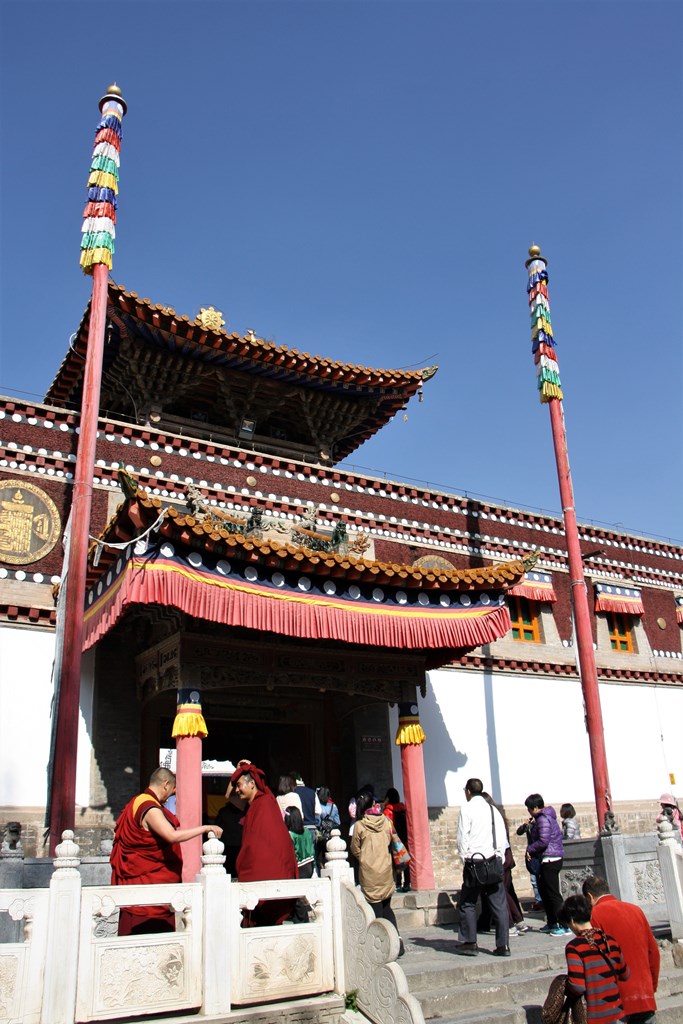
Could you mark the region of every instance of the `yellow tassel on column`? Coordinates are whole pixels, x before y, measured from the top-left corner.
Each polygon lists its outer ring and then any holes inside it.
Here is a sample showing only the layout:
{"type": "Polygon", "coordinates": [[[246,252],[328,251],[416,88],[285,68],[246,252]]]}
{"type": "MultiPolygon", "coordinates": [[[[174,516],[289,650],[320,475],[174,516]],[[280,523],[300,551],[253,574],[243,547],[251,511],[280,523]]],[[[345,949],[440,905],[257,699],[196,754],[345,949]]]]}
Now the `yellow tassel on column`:
{"type": "Polygon", "coordinates": [[[398,726],[395,741],[395,745],[407,745],[411,744],[420,745],[425,742],[426,736],[420,724],[419,717],[403,717],[399,718],[398,726]]]}
{"type": "Polygon", "coordinates": [[[172,732],[172,737],[187,736],[199,736],[206,739],[208,732],[204,718],[201,710],[201,706],[197,704],[187,704],[183,705],[178,705],[172,732]]]}

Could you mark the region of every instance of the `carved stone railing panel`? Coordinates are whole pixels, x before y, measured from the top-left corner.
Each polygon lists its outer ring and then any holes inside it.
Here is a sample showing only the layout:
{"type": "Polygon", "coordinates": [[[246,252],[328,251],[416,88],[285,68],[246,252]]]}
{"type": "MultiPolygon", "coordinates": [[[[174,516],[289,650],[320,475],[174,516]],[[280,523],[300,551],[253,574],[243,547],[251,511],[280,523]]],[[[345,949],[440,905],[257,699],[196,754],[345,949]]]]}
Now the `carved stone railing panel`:
{"type": "Polygon", "coordinates": [[[683,944],[683,851],[681,844],[680,832],[666,819],[658,824],[658,840],[657,854],[666,906],[673,940],[683,944]]]}
{"type": "MultiPolygon", "coordinates": [[[[65,834],[48,889],[0,890],[0,912],[23,927],[23,942],[0,943],[0,1019],[28,1024],[48,1024],[76,1020],[83,1022],[191,1013],[214,1020],[230,1012],[232,1003],[262,1003],[344,991],[339,873],[349,873],[343,842],[338,834],[327,844],[331,878],[243,884],[231,882],[223,867],[222,843],[215,839],[205,842],[202,871],[196,883],[167,885],[81,886],[77,845],[65,834]],[[260,900],[306,898],[311,908],[309,923],[266,928],[241,929],[242,908],[253,908],[260,900]],[[120,907],[162,905],[175,908],[177,931],[170,933],[118,937],[116,927],[120,907]]],[[[392,981],[376,992],[374,1002],[394,1004],[392,981]]]]}
{"type": "Polygon", "coordinates": [[[396,929],[385,920],[375,918],[369,906],[352,882],[341,881],[342,922],[344,939],[345,982],[347,990],[357,990],[357,1002],[360,1009],[374,1024],[424,1024],[424,1017],[419,1002],[410,994],[404,973],[396,962],[400,947],[400,940],[396,929]]]}
{"type": "Polygon", "coordinates": [[[599,840],[604,859],[605,873],[611,892],[621,900],[638,904],[647,912],[651,920],[662,916],[664,909],[664,897],[657,856],[657,836],[651,833],[633,835],[627,834],[616,833],[609,835],[602,835],[599,840]]]}
{"type": "Polygon", "coordinates": [[[23,941],[0,944],[0,1020],[19,1020],[27,1024],[39,1024],[42,1005],[42,977],[46,943],[48,904],[49,895],[47,890],[0,890],[0,912],[7,913],[12,920],[23,923],[23,941]]]}
{"type": "Polygon", "coordinates": [[[80,944],[78,962],[77,1019],[81,1021],[100,1020],[123,1016],[181,1011],[199,1008],[202,1002],[202,924],[203,894],[200,884],[182,885],[139,885],[82,889],[80,944]],[[120,907],[139,905],[170,905],[176,912],[176,933],[119,937],[111,934],[111,923],[120,907]]]}
{"type": "Polygon", "coordinates": [[[663,904],[665,900],[658,860],[649,859],[647,860],[634,860],[630,865],[633,889],[635,893],[637,904],[651,904],[658,903],[663,904]]]}
{"type": "Polygon", "coordinates": [[[270,882],[238,883],[231,886],[232,902],[231,927],[239,927],[242,908],[252,909],[259,900],[306,897],[313,910],[308,923],[240,929],[233,955],[232,968],[232,1004],[259,1003],[312,995],[333,991],[335,986],[331,917],[332,911],[330,881],[324,879],[270,882]]]}

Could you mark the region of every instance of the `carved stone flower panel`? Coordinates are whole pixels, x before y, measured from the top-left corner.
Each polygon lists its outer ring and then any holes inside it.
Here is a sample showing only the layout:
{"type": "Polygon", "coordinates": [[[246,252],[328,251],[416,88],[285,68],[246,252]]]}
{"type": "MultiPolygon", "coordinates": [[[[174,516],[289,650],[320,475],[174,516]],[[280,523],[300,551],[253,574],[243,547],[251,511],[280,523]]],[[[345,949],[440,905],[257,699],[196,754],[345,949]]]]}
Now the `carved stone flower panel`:
{"type": "Polygon", "coordinates": [[[148,937],[145,945],[124,945],[120,942],[96,949],[93,1009],[93,1016],[102,1016],[105,1011],[135,1009],[135,1013],[149,1013],[155,1011],[191,1008],[189,980],[185,968],[185,950],[183,944],[165,939],[154,940],[148,937]]]}
{"type": "Polygon", "coordinates": [[[646,861],[633,861],[630,866],[633,887],[638,903],[665,903],[665,898],[658,860],[648,860],[646,861]]]}
{"type": "Polygon", "coordinates": [[[561,874],[561,894],[565,899],[572,895],[581,894],[584,880],[594,873],[589,866],[583,868],[574,868],[567,870],[563,870],[561,874]]]}
{"type": "Polygon", "coordinates": [[[323,991],[321,936],[320,929],[312,929],[306,932],[303,925],[295,928],[284,927],[281,931],[282,937],[261,937],[255,934],[247,937],[245,952],[242,998],[257,997],[272,1000],[323,991]]]}

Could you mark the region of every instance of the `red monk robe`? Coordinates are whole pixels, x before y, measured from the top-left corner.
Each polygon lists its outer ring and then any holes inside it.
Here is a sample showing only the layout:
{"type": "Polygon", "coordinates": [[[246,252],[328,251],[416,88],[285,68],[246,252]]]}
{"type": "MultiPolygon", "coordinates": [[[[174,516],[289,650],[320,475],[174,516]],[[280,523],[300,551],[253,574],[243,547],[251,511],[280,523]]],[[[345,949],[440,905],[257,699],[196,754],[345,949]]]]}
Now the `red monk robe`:
{"type": "MultiPolygon", "coordinates": [[[[176,817],[162,805],[150,788],[127,803],[117,822],[112,852],[110,858],[113,885],[177,883],[182,881],[182,855],[179,843],[169,843],[153,832],[145,829],[142,824],[145,814],[153,807],[160,808],[171,826],[177,829],[180,823],[176,817]]],[[[125,935],[175,930],[175,912],[164,905],[120,908],[118,935],[125,935]]]]}
{"type": "MultiPolygon", "coordinates": [[[[236,862],[237,878],[242,882],[298,878],[298,869],[292,840],[284,823],[281,811],[272,793],[265,783],[263,772],[249,763],[232,775],[233,786],[243,774],[250,773],[258,790],[253,796],[243,819],[243,830],[241,846],[236,862]]],[[[290,914],[296,900],[262,900],[252,912],[245,912],[243,927],[281,924],[290,914]]]]}

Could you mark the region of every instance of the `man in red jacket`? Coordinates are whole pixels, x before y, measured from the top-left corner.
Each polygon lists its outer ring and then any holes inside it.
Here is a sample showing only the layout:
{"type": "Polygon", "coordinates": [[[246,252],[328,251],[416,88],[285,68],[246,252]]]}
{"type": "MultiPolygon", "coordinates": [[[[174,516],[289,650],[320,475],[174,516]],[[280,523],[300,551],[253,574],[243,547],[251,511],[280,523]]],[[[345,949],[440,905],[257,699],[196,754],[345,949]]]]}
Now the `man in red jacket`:
{"type": "Polygon", "coordinates": [[[620,996],[626,1016],[624,1020],[632,1024],[654,1024],[656,1007],[655,993],[657,989],[660,964],[659,949],[644,913],[636,905],[621,901],[609,893],[608,885],[604,878],[589,876],[582,885],[583,894],[591,906],[591,923],[616,939],[622,950],[625,961],[630,969],[630,977],[625,981],[619,981],[620,996]]]}

